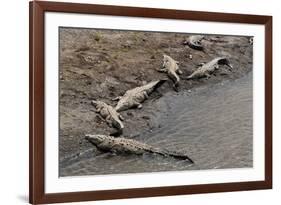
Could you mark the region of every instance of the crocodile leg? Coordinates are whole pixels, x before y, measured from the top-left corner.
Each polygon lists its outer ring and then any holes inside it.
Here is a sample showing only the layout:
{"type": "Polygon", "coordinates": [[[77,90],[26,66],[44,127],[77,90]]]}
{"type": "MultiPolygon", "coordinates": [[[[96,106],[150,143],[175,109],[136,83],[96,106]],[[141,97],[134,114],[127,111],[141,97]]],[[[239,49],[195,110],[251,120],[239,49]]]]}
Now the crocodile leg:
{"type": "Polygon", "coordinates": [[[121,98],[121,96],[119,96],[117,97],[112,99],[112,101],[119,101],[121,98]]]}
{"type": "Polygon", "coordinates": [[[112,124],[111,120],[111,116],[109,114],[105,119],[108,124],[111,125],[112,124]]]}
{"type": "Polygon", "coordinates": [[[177,74],[182,75],[183,73],[179,68],[176,72],[177,74]]]}
{"type": "Polygon", "coordinates": [[[205,73],[206,78],[209,79],[211,76],[209,73],[205,73]]]}
{"type": "Polygon", "coordinates": [[[118,116],[121,121],[124,121],[124,118],[120,113],[119,116],[118,116]]]}
{"type": "Polygon", "coordinates": [[[201,67],[205,64],[207,63],[201,62],[203,63],[199,63],[197,66],[197,67],[201,67]]]}
{"type": "Polygon", "coordinates": [[[156,69],[158,72],[167,72],[167,69],[165,68],[160,68],[156,69]]]}
{"type": "Polygon", "coordinates": [[[147,100],[149,97],[147,93],[148,92],[144,92],[144,95],[147,100]]]}
{"type": "Polygon", "coordinates": [[[142,108],[142,104],[140,103],[138,103],[137,106],[138,109],[141,109],[142,108]]]}

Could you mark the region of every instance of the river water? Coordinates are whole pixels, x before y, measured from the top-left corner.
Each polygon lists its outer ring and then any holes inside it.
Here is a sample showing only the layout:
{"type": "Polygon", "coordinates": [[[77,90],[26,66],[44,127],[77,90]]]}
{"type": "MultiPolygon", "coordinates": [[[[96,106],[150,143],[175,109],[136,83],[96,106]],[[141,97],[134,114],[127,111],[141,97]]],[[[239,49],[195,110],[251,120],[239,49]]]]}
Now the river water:
{"type": "Polygon", "coordinates": [[[191,164],[186,161],[155,155],[145,154],[141,156],[133,155],[115,155],[108,153],[102,153],[94,149],[86,150],[78,156],[63,162],[60,171],[60,176],[94,175],[107,174],[133,173],[163,171],[195,170],[210,169],[237,168],[253,167],[253,123],[252,112],[253,108],[252,81],[252,72],[239,79],[226,81],[217,84],[199,87],[190,91],[186,91],[178,93],[172,92],[166,94],[160,98],[146,103],[144,107],[150,114],[151,123],[155,129],[148,130],[138,134],[134,139],[144,142],[153,146],[187,154],[196,164],[191,164]]]}

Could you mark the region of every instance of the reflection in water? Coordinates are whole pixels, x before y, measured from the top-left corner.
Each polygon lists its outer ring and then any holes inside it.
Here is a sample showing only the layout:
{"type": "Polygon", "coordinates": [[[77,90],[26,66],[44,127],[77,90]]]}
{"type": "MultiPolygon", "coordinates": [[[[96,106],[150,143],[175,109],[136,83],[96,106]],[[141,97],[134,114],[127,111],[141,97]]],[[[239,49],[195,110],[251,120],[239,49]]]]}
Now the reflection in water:
{"type": "Polygon", "coordinates": [[[77,158],[63,162],[60,172],[60,176],[128,173],[162,171],[188,170],[205,169],[233,168],[252,167],[253,165],[252,110],[252,72],[242,78],[234,81],[226,81],[223,83],[194,89],[191,93],[185,92],[177,93],[171,92],[158,99],[145,104],[145,109],[150,110],[151,119],[154,129],[140,133],[135,139],[155,146],[188,154],[195,162],[193,165],[187,162],[171,158],[166,158],[156,155],[144,154],[143,156],[129,155],[115,155],[108,153],[99,153],[95,148],[86,151],[77,158]]]}

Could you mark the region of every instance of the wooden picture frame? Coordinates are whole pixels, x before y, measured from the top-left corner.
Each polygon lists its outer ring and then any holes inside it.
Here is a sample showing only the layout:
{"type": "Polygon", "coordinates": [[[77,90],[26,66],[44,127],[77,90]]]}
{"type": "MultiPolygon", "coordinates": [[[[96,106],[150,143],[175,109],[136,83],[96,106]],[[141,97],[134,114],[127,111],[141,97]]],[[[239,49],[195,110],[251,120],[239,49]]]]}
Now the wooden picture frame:
{"type": "Polygon", "coordinates": [[[161,196],[206,193],[266,189],[272,189],[272,16],[247,15],[192,11],[126,7],[85,4],[32,1],[29,6],[30,33],[29,37],[30,53],[30,73],[29,77],[30,87],[29,121],[30,125],[29,129],[30,133],[29,146],[29,201],[33,204],[67,202],[97,200],[161,196]],[[265,60],[265,134],[264,132],[265,142],[264,146],[265,152],[265,180],[257,181],[207,184],[171,186],[110,190],[88,191],[61,193],[45,193],[45,183],[44,179],[45,173],[44,166],[45,168],[44,158],[45,154],[44,139],[45,124],[44,111],[45,101],[44,58],[45,47],[44,42],[44,18],[45,12],[62,12],[78,14],[92,14],[118,16],[169,19],[202,21],[215,22],[238,23],[256,24],[265,26],[265,51],[264,49],[265,60]]]}

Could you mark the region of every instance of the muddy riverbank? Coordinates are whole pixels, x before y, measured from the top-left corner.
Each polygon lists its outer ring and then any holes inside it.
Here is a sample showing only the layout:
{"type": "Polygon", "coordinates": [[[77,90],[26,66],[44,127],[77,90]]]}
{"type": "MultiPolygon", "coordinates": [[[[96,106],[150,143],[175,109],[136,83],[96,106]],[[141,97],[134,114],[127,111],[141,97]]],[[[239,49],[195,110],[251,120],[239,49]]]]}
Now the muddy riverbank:
{"type": "Polygon", "coordinates": [[[249,43],[249,37],[213,36],[207,36],[203,43],[205,47],[204,51],[196,51],[181,43],[188,38],[188,34],[113,31],[101,30],[60,28],[60,129],[59,148],[60,176],[157,171],[219,168],[248,167],[252,166],[252,79],[251,75],[252,65],[252,47],[249,43]],[[194,167],[172,159],[164,159],[158,156],[117,156],[101,153],[84,139],[85,133],[108,134],[115,130],[109,127],[95,112],[90,103],[91,99],[98,99],[115,106],[115,102],[110,99],[123,94],[127,90],[154,80],[166,78],[166,74],[155,71],[162,65],[162,57],[164,53],[178,61],[184,78],[196,69],[196,65],[202,62],[206,62],[218,56],[228,56],[234,68],[231,73],[225,66],[209,79],[189,80],[181,80],[178,94],[173,90],[171,81],[164,84],[143,103],[143,108],[139,110],[135,109],[121,112],[125,119],[124,136],[142,141],[156,146],[180,151],[188,154],[197,162],[194,167]],[[191,60],[188,55],[193,55],[191,60]]]}

